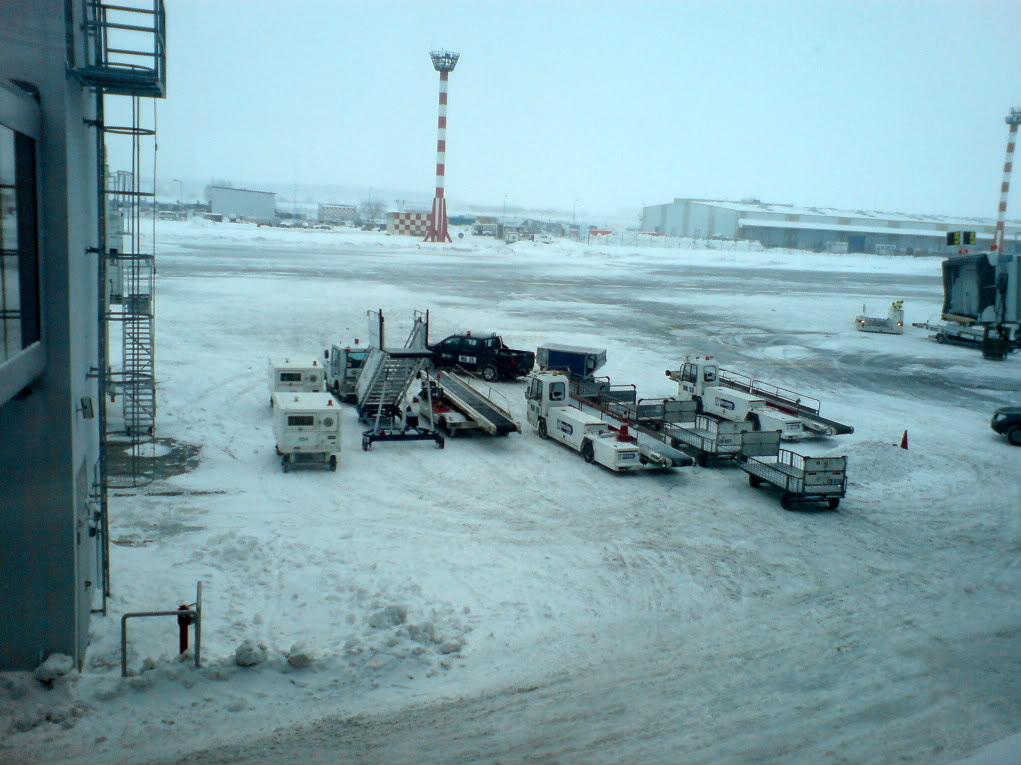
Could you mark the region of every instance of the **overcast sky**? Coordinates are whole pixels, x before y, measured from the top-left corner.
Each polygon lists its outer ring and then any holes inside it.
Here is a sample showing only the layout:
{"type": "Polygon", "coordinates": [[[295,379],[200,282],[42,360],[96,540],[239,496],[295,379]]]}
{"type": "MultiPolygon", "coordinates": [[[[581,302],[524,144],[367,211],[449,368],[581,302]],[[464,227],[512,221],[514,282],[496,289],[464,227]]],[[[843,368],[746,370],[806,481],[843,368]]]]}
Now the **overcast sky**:
{"type": "Polygon", "coordinates": [[[1007,132],[1003,117],[1020,100],[1018,0],[839,2],[533,2],[329,2],[325,0],[168,0],[168,98],[159,104],[160,177],[225,178],[237,184],[331,184],[408,190],[432,197],[438,80],[427,53],[438,46],[460,52],[461,59],[450,79],[447,186],[450,202],[515,205],[608,212],[685,197],[742,198],[842,207],[995,216],[1007,132]]]}

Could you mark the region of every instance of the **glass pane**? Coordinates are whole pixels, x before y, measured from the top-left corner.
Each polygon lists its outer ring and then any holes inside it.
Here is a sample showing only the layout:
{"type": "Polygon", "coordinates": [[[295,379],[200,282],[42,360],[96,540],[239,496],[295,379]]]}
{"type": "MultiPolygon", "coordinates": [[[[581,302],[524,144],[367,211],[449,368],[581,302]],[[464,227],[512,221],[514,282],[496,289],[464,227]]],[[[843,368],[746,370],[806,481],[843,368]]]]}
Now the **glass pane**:
{"type": "Polygon", "coordinates": [[[15,184],[15,132],[0,124],[0,364],[22,350],[20,310],[20,292],[18,250],[17,202],[15,184]]]}

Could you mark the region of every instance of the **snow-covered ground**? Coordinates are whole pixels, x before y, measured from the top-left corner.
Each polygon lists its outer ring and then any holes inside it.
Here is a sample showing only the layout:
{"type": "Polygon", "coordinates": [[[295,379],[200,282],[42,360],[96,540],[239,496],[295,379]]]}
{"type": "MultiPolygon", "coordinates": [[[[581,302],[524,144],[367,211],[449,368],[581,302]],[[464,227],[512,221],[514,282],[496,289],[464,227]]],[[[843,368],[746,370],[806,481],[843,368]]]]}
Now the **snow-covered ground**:
{"type": "MultiPolygon", "coordinates": [[[[1018,731],[1021,603],[1019,580],[1019,451],[988,428],[993,407],[1018,400],[1019,359],[987,363],[976,350],[936,345],[910,326],[904,336],[856,334],[851,322],[864,301],[875,316],[902,298],[909,323],[939,316],[939,259],[519,243],[511,246],[467,237],[444,247],[376,233],[286,230],[195,221],[158,224],[157,351],[160,455],[199,446],[198,464],[186,473],[111,497],[113,595],[108,618],[94,618],[86,668],[43,685],[24,673],[0,674],[0,762],[89,762],[487,761],[816,762],[955,761],[1018,731]],[[498,330],[514,348],[557,342],[607,347],[612,380],[636,383],[642,396],[668,396],[677,390],[663,375],[688,353],[712,353],[725,366],[820,398],[825,415],[855,425],[854,435],[796,445],[805,454],[848,454],[850,487],[839,511],[784,512],[773,490],[753,490],[734,466],[621,476],[586,464],[577,454],[525,431],[499,440],[478,437],[361,448],[355,411],[345,406],[339,471],[281,473],[274,449],[264,367],[267,355],[321,357],[323,347],[366,337],[366,309],[384,308],[391,343],[404,341],[414,309],[431,309],[433,340],[464,328],[498,330]],[[198,580],[203,587],[202,669],[177,658],[174,619],[131,622],[128,679],[119,678],[120,614],[191,603],[198,580]],[[240,668],[234,652],[245,640],[266,649],[265,663],[240,668]],[[910,449],[896,447],[907,429],[910,449]]],[[[497,384],[524,422],[523,383],[497,384]]]]}

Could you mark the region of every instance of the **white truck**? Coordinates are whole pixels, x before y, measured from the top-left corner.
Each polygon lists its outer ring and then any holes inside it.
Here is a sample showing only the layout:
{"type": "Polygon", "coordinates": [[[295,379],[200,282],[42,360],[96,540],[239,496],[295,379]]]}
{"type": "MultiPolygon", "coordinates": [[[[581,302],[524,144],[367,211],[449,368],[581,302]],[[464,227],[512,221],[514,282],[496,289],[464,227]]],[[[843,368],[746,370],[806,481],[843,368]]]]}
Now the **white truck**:
{"type": "Polygon", "coordinates": [[[370,351],[368,347],[358,345],[341,347],[333,344],[330,349],[324,351],[325,362],[324,369],[326,389],[330,391],[341,400],[351,402],[355,401],[357,397],[357,381],[362,367],[370,351]]]}
{"type": "Polygon", "coordinates": [[[614,426],[599,416],[584,411],[570,403],[568,376],[561,372],[539,372],[531,375],[525,394],[528,420],[543,439],[552,438],[581,453],[587,462],[600,464],[611,470],[623,472],[674,467],[674,461],[664,454],[638,442],[625,425],[614,426]]]}
{"type": "Polygon", "coordinates": [[[273,426],[277,453],[281,458],[282,470],[286,473],[295,464],[320,465],[336,471],[341,444],[340,410],[329,393],[322,392],[286,393],[278,392],[273,394],[274,418],[273,426]]]}
{"type": "Polygon", "coordinates": [[[280,393],[323,392],[325,388],[325,377],[323,368],[314,360],[309,364],[293,361],[289,358],[282,359],[270,359],[268,368],[269,374],[268,380],[271,407],[274,406],[273,394],[280,393]]]}
{"type": "Polygon", "coordinates": [[[814,434],[805,429],[800,418],[771,406],[766,399],[748,391],[741,390],[721,384],[718,367],[711,356],[701,357],[686,357],[682,369],[675,371],[667,371],[667,376],[678,382],[678,399],[695,401],[700,412],[712,414],[727,420],[751,422],[753,430],[779,430],[784,440],[800,440],[814,434]]]}

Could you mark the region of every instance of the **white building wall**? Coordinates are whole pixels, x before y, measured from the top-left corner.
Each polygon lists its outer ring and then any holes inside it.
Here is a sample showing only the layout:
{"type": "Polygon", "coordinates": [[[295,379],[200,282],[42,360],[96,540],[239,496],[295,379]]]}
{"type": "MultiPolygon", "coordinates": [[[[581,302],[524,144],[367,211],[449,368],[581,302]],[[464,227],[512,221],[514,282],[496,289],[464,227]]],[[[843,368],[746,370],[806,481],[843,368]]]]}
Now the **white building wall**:
{"type": "Polygon", "coordinates": [[[273,220],[276,216],[275,193],[220,187],[210,187],[208,191],[212,213],[249,218],[260,220],[273,220]]]}

